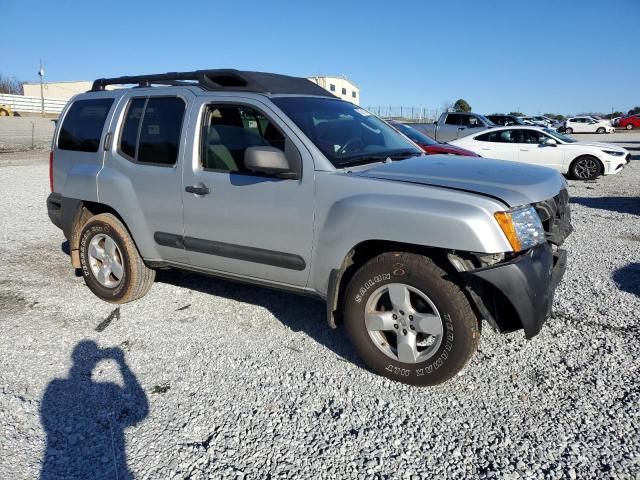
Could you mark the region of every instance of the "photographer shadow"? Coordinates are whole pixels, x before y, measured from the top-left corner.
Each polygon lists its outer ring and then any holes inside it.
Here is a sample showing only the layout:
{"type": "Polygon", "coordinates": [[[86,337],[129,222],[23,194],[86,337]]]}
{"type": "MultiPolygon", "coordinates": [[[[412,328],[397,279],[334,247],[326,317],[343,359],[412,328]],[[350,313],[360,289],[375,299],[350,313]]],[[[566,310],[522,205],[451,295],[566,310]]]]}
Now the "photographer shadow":
{"type": "Polygon", "coordinates": [[[108,478],[129,479],[134,478],[127,466],[124,429],[139,423],[146,417],[149,411],[148,401],[145,392],[124,360],[124,352],[119,348],[100,349],[94,341],[82,341],[75,346],[72,355],[73,362],[68,378],[52,380],[47,387],[42,400],[40,413],[41,421],[47,436],[45,453],[42,462],[41,479],[97,479],[108,478]],[[92,379],[92,373],[99,362],[105,360],[113,360],[118,363],[124,386],[109,382],[97,382],[92,379]]]}

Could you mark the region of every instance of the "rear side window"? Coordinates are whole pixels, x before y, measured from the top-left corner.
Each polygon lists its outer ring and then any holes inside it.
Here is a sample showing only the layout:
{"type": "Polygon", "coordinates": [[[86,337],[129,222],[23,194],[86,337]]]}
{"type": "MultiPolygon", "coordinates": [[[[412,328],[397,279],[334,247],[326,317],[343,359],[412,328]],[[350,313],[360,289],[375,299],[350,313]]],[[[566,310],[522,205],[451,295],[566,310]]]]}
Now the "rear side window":
{"type": "Polygon", "coordinates": [[[86,152],[97,152],[99,147],[102,134],[106,118],[113,103],[113,99],[92,99],[88,100],[79,100],[73,103],[65,116],[60,132],[58,140],[58,148],[62,150],[66,150],[86,152]]]}
{"type": "Polygon", "coordinates": [[[445,121],[445,124],[452,125],[460,125],[460,120],[461,115],[457,114],[448,114],[445,121]]]}
{"type": "Polygon", "coordinates": [[[132,99],[127,110],[120,137],[120,152],[127,157],[140,163],[171,166],[176,164],[179,148],[181,130],[185,109],[185,104],[183,100],[177,97],[151,97],[132,99]]]}

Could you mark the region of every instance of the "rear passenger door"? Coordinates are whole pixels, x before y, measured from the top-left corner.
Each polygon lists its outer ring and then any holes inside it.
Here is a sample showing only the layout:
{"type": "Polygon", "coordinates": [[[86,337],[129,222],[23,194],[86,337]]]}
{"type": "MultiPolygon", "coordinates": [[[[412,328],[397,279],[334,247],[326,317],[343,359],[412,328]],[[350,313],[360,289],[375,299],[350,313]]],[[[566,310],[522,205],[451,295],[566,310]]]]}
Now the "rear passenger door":
{"type": "Polygon", "coordinates": [[[183,169],[184,185],[182,192],[185,220],[184,242],[189,264],[233,276],[246,277],[302,287],[307,282],[313,237],[314,205],[314,170],[313,159],[304,145],[268,106],[256,100],[234,97],[223,97],[222,101],[203,101],[193,112],[193,150],[183,169]],[[244,155],[247,148],[261,145],[279,148],[291,160],[299,157],[302,163],[301,179],[284,179],[249,171],[244,164],[244,155]],[[204,194],[195,193],[192,187],[204,189],[204,194]]]}
{"type": "Polygon", "coordinates": [[[185,149],[181,134],[186,130],[188,120],[187,109],[188,101],[193,95],[190,91],[173,87],[169,88],[155,87],[146,91],[132,89],[120,103],[110,133],[112,137],[104,163],[104,167],[98,177],[98,193],[101,202],[111,206],[122,216],[145,260],[183,262],[187,259],[183,249],[170,248],[157,242],[155,238],[158,231],[179,235],[183,232],[182,188],[180,163],[185,149]]]}
{"type": "Polygon", "coordinates": [[[506,130],[490,130],[486,133],[476,136],[475,141],[479,142],[480,146],[478,153],[483,157],[511,161],[518,161],[518,149],[515,142],[516,138],[517,130],[508,129],[506,130]]]}

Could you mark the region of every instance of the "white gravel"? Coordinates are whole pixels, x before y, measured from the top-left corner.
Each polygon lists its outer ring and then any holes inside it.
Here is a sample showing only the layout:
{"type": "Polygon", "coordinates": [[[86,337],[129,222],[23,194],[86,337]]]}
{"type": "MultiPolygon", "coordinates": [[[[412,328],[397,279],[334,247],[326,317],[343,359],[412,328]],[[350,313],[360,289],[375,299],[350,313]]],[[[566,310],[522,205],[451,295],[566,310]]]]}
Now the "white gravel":
{"type": "Polygon", "coordinates": [[[0,479],[23,479],[64,477],[69,478],[453,478],[638,478],[640,474],[640,348],[640,133],[579,137],[621,142],[634,149],[635,159],[621,174],[587,183],[570,182],[574,234],[568,239],[569,263],[565,278],[557,292],[556,315],[535,339],[526,342],[521,332],[501,336],[485,327],[479,352],[461,375],[439,388],[420,389],[394,383],[368,372],[352,353],[343,331],[328,330],[322,304],[304,297],[177,272],[162,273],[146,298],[117,308],[96,299],[74,273],[61,246],[64,238],[47,218],[45,204],[48,187],[46,155],[0,154],[0,379],[0,479]],[[96,342],[105,354],[100,360],[88,340],[96,342]],[[76,452],[72,462],[65,458],[65,451],[76,452]],[[70,371],[75,348],[75,369],[70,371]]]}

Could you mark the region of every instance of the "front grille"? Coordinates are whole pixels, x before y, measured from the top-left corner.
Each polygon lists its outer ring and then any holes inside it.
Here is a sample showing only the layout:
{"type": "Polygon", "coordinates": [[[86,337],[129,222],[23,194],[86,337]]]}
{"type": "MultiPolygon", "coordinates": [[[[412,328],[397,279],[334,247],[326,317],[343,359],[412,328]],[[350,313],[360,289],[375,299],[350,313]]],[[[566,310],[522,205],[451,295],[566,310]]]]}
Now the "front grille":
{"type": "Polygon", "coordinates": [[[556,245],[561,245],[566,238],[573,230],[571,224],[569,200],[569,196],[567,190],[563,189],[559,194],[550,199],[533,204],[542,222],[544,228],[547,241],[556,245]]]}

